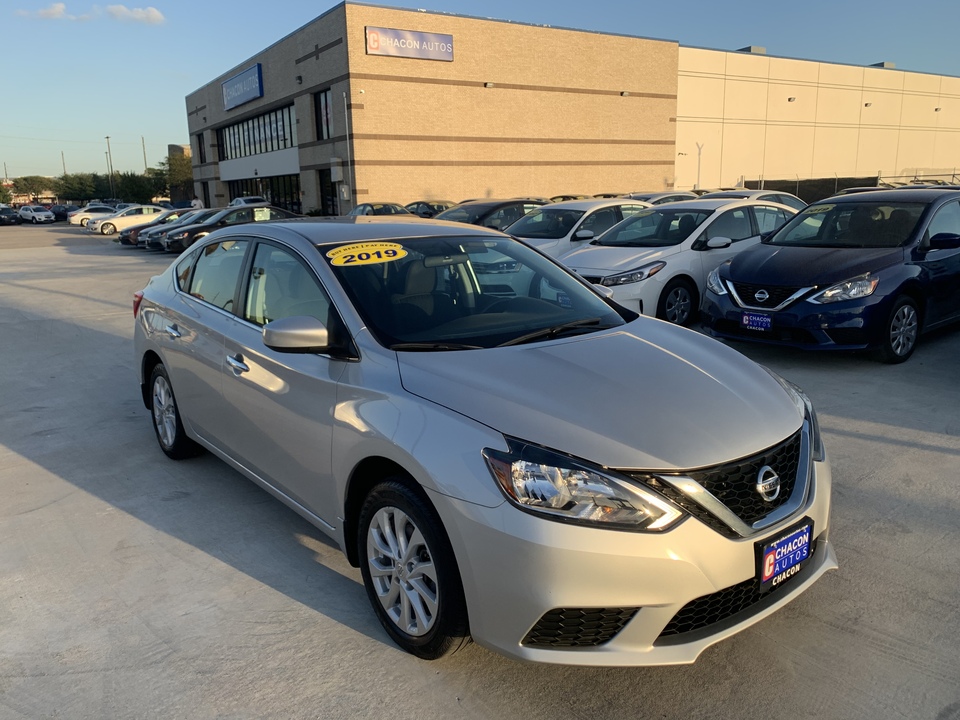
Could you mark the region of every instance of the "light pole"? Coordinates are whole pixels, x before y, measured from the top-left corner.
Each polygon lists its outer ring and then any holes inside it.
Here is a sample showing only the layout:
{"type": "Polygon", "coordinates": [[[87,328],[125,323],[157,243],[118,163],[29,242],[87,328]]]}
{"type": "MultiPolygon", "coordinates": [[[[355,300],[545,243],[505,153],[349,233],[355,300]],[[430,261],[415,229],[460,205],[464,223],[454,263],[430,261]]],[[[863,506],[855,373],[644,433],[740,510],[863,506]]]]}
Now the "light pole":
{"type": "Polygon", "coordinates": [[[701,175],[701,156],[704,145],[697,141],[698,156],[697,173],[697,178],[696,189],[700,189],[701,175]]]}
{"type": "Polygon", "coordinates": [[[113,175],[112,156],[110,145],[110,136],[105,136],[107,147],[107,160],[109,176],[110,191],[112,196],[115,196],[114,181],[113,175]]]}

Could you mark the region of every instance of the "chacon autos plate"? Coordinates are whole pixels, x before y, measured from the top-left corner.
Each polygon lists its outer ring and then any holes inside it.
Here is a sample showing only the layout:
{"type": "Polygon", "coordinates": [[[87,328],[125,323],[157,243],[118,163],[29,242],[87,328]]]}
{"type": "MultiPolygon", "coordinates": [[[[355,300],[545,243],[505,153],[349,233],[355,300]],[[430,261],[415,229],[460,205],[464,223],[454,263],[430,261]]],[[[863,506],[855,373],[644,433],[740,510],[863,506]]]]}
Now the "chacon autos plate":
{"type": "Polygon", "coordinates": [[[746,329],[762,331],[770,330],[772,326],[772,316],[758,313],[744,312],[741,318],[741,326],[746,329]]]}
{"type": "Polygon", "coordinates": [[[794,526],[784,534],[771,541],[758,543],[760,589],[764,591],[773,589],[800,572],[813,553],[813,520],[805,519],[800,524],[794,526]]]}

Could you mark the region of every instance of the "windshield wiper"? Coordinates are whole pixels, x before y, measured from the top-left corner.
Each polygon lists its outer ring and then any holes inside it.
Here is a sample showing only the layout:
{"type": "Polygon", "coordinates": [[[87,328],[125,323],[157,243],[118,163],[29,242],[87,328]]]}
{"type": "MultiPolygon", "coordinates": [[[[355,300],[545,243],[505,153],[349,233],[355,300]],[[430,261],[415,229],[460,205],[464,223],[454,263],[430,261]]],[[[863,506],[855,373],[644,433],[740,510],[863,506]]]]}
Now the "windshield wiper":
{"type": "MultiPolygon", "coordinates": [[[[499,344],[497,347],[502,347],[521,344],[545,338],[555,338],[566,331],[591,326],[599,325],[602,319],[601,317],[582,319],[542,329],[528,333],[499,344]]],[[[594,328],[597,329],[605,329],[610,326],[606,326],[603,328],[594,328]]]]}
{"type": "Polygon", "coordinates": [[[469,350],[482,349],[482,346],[464,344],[441,342],[407,342],[405,343],[397,343],[389,346],[389,350],[400,351],[420,351],[469,350]]]}

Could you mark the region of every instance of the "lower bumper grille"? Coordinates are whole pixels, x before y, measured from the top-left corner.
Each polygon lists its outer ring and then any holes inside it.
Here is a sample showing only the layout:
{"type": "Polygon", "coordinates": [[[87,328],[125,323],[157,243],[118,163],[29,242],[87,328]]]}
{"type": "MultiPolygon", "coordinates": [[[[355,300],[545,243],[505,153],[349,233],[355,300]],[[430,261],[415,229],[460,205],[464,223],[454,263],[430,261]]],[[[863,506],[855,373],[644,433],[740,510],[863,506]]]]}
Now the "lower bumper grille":
{"type": "Polygon", "coordinates": [[[635,615],[640,608],[558,608],[545,613],[523,639],[522,645],[545,647],[593,647],[605,643],[614,637],[635,615]]]}
{"type": "MultiPolygon", "coordinates": [[[[797,583],[812,573],[812,563],[800,572],[769,591],[761,592],[759,579],[753,578],[715,593],[695,599],[683,607],[664,628],[658,639],[681,635],[708,627],[749,609],[768,598],[775,597],[785,588],[797,583]]],[[[814,541],[811,555],[815,556],[820,544],[819,539],[814,541]]]]}

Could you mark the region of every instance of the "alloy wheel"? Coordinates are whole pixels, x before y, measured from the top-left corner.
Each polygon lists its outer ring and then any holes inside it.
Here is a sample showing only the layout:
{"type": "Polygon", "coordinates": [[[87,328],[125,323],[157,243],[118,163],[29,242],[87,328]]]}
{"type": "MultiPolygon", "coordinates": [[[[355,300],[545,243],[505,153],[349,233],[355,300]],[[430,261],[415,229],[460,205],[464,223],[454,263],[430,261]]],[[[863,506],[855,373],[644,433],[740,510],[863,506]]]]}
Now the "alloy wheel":
{"type": "Polygon", "coordinates": [[[153,401],[152,405],[154,422],[160,442],[166,448],[171,448],[176,440],[177,428],[177,411],[171,387],[165,377],[159,376],[155,378],[153,389],[153,401]]]}
{"type": "Polygon", "coordinates": [[[891,321],[889,330],[890,334],[890,344],[893,351],[897,356],[903,356],[909,353],[916,343],[918,334],[918,320],[916,308],[909,304],[905,304],[898,308],[891,321]]]}
{"type": "Polygon", "coordinates": [[[367,534],[367,560],[375,592],[385,613],[402,632],[415,637],[425,636],[437,621],[439,606],[438,577],[432,554],[421,531],[407,514],[395,507],[386,506],[378,510],[372,519],[367,534]]]}

